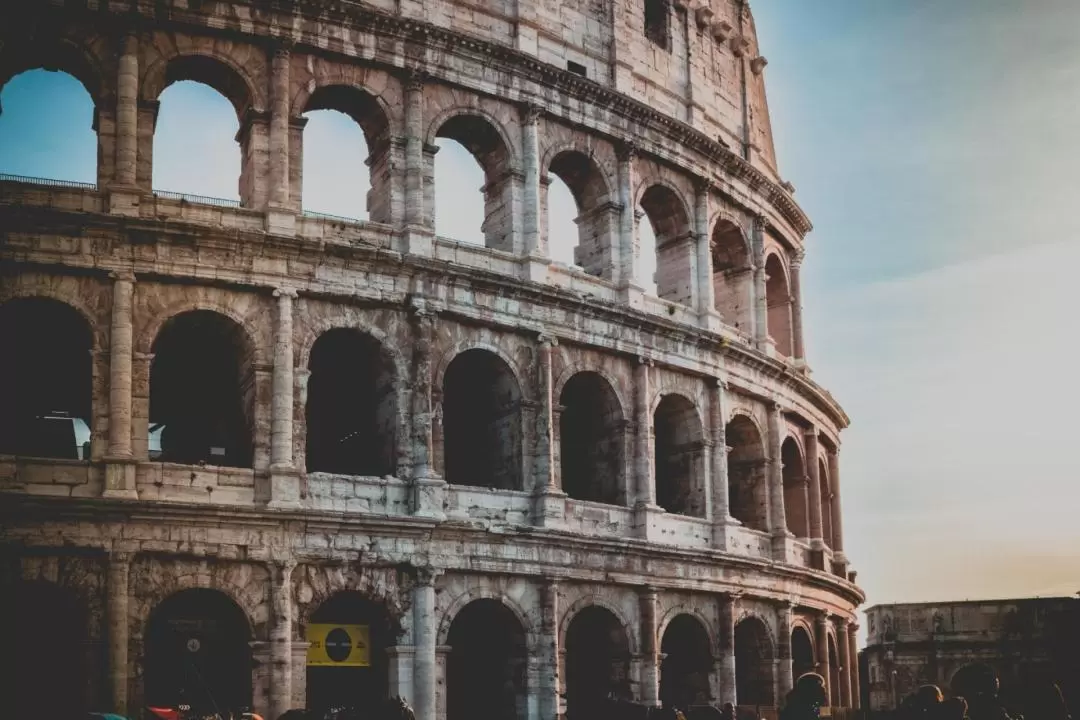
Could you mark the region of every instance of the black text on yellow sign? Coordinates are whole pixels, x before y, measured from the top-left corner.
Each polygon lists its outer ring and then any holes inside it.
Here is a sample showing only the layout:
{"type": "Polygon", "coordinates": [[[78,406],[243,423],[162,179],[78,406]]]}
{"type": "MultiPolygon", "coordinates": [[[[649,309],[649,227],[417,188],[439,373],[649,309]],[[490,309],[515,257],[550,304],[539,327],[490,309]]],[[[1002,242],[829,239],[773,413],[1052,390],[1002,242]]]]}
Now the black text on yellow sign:
{"type": "Polygon", "coordinates": [[[319,667],[368,667],[370,663],[369,638],[369,627],[365,625],[327,624],[307,624],[306,637],[310,645],[308,651],[307,665],[319,667]]]}

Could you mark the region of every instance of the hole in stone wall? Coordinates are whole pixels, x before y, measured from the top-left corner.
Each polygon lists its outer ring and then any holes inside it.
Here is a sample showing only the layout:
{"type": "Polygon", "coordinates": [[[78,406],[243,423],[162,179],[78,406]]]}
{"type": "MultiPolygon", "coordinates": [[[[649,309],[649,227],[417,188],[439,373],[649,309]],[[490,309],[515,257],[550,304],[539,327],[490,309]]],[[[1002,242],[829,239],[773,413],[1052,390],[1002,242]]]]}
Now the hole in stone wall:
{"type": "Polygon", "coordinates": [[[525,634],[516,616],[497,599],[479,599],[468,604],[454,617],[448,635],[449,653],[446,672],[447,720],[473,720],[479,718],[522,720],[526,717],[526,671],[527,651],[525,634]]]}
{"type": "Polygon", "coordinates": [[[650,226],[654,238],[655,276],[656,295],[662,299],[681,304],[690,304],[692,300],[694,277],[691,271],[695,250],[688,216],[684,205],[674,191],[664,185],[653,185],[641,196],[640,207],[649,223],[638,223],[639,247],[643,277],[647,277],[647,265],[645,261],[649,254],[647,236],[642,232],[646,225],[650,226]]]}
{"type": "Polygon", "coordinates": [[[235,109],[226,97],[207,84],[191,80],[182,80],[169,85],[158,98],[160,104],[153,136],[152,184],[154,189],[231,200],[242,199],[238,179],[241,175],[242,151],[236,140],[240,126],[235,109]]]}
{"type": "Polygon", "coordinates": [[[774,698],[772,672],[773,652],[767,629],[760,619],[751,617],[743,620],[735,626],[734,640],[736,671],[736,695],[740,706],[774,706],[774,698]]]}
{"type": "Polygon", "coordinates": [[[665,630],[661,646],[663,657],[661,666],[660,697],[662,704],[667,707],[675,707],[686,713],[691,706],[708,704],[711,699],[710,676],[714,667],[707,633],[701,622],[691,615],[683,614],[674,618],[665,630]]]}
{"type": "Polygon", "coordinates": [[[767,319],[769,336],[774,340],[777,353],[788,358],[793,354],[792,321],[791,299],[785,269],[778,255],[772,254],[767,259],[765,268],[766,274],[767,319]]]}
{"type": "Polygon", "coordinates": [[[611,504],[625,504],[623,415],[616,395],[607,380],[597,373],[583,372],[572,377],[565,385],[560,396],[560,447],[562,488],[570,498],[611,504]]]}
{"type": "Polygon", "coordinates": [[[784,442],[781,449],[785,510],[787,529],[798,538],[809,539],[809,488],[801,453],[795,439],[788,437],[784,442]]]}
{"type": "Polygon", "coordinates": [[[729,506],[731,515],[749,528],[762,531],[768,531],[768,501],[764,446],[761,436],[753,422],[740,414],[726,425],[726,440],[731,450],[728,456],[729,480],[729,506]]]}
{"type": "Polygon", "coordinates": [[[751,330],[752,296],[753,279],[750,264],[750,256],[745,237],[737,225],[729,220],[722,219],[714,226],[711,242],[713,270],[714,303],[724,322],[748,334],[751,330]]]}
{"type": "Polygon", "coordinates": [[[705,517],[702,428],[696,410],[690,401],[683,397],[669,394],[661,400],[654,414],[656,500],[667,512],[697,517],[705,517]]]}
{"type": "Polygon", "coordinates": [[[610,695],[625,700],[633,700],[629,675],[630,652],[626,632],[615,615],[605,608],[593,605],[583,609],[571,620],[566,632],[565,659],[567,718],[606,717],[600,713],[605,707],[605,702],[610,695]]]}

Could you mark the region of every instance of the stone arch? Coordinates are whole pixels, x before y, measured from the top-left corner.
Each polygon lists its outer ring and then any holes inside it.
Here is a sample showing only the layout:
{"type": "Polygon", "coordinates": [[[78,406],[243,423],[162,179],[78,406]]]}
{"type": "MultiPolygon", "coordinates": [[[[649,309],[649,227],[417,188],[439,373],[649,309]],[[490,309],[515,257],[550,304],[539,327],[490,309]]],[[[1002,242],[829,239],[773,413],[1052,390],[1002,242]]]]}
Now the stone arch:
{"type": "Polygon", "coordinates": [[[755,614],[746,614],[735,624],[734,637],[736,676],[736,695],[739,706],[776,706],[774,689],[773,672],[774,645],[768,623],[755,614]]]}
{"type": "MultiPolygon", "coordinates": [[[[387,608],[394,633],[400,637],[409,618],[409,603],[406,599],[412,584],[398,568],[356,568],[339,565],[324,566],[304,564],[293,570],[292,577],[293,592],[296,605],[295,631],[299,632],[302,626],[308,624],[319,607],[335,594],[345,591],[357,592],[375,602],[382,603],[387,608]]],[[[303,639],[299,634],[296,639],[303,639]]]]}
{"type": "Polygon", "coordinates": [[[477,600],[493,600],[502,604],[512,613],[520,624],[531,645],[536,636],[536,629],[530,619],[529,615],[520,604],[499,589],[479,586],[470,588],[455,596],[445,607],[438,625],[436,635],[438,645],[446,645],[451,624],[458,613],[466,606],[477,600]]]}
{"type": "Polygon", "coordinates": [[[523,455],[522,390],[513,367],[498,354],[480,348],[473,348],[456,354],[445,369],[442,379],[443,423],[443,468],[448,483],[486,487],[497,489],[523,490],[525,481],[522,462],[523,455]]]}
{"type": "Polygon", "coordinates": [[[778,253],[772,252],[767,255],[765,262],[766,282],[767,324],[769,335],[775,343],[777,353],[784,357],[793,357],[794,347],[792,312],[792,302],[787,271],[784,261],[778,253]]]}
{"type": "Polygon", "coordinates": [[[834,528],[832,508],[832,489],[827,464],[824,458],[818,457],[818,467],[820,490],[822,526],[822,536],[825,543],[831,549],[834,545],[833,528],[834,528]]]}
{"type": "Polygon", "coordinates": [[[468,106],[454,106],[440,112],[429,121],[425,139],[426,144],[433,144],[446,123],[460,117],[474,117],[480,119],[499,135],[502,146],[500,150],[507,152],[510,163],[509,169],[517,168],[519,164],[517,149],[504,123],[488,111],[478,107],[468,106]]]}
{"type": "Polygon", "coordinates": [[[632,699],[630,672],[630,661],[632,654],[627,626],[621,617],[603,604],[594,602],[580,608],[569,617],[565,630],[565,640],[562,645],[565,655],[565,689],[568,716],[577,716],[596,707],[612,694],[623,701],[632,699]]]}
{"type": "Polygon", "coordinates": [[[677,187],[663,179],[652,178],[641,183],[638,189],[636,206],[641,208],[652,227],[656,240],[656,279],[657,295],[662,299],[686,305],[693,304],[695,279],[692,270],[696,255],[689,207],[683,194],[677,187]]]}
{"type": "Polygon", "coordinates": [[[244,113],[249,109],[261,112],[267,109],[266,91],[262,87],[268,83],[257,81],[243,64],[239,63],[228,53],[208,46],[196,52],[184,52],[176,51],[163,53],[147,66],[140,81],[140,96],[143,101],[156,102],[164,90],[173,83],[185,80],[195,81],[213,88],[228,100],[236,112],[239,121],[243,122],[244,113]]]}
{"type": "Polygon", "coordinates": [[[92,350],[99,351],[108,347],[109,320],[100,310],[89,303],[90,297],[87,293],[80,291],[79,284],[74,278],[65,278],[59,283],[43,278],[30,278],[24,274],[13,278],[4,277],[4,283],[0,283],[0,306],[12,300],[39,298],[55,301],[66,305],[79,313],[90,329],[92,340],[92,350]]]}
{"type": "Polygon", "coordinates": [[[790,640],[791,648],[792,676],[797,678],[806,673],[814,671],[816,666],[816,655],[814,647],[812,629],[802,622],[793,623],[790,640]]]}
{"type": "Polygon", "coordinates": [[[992,663],[981,661],[963,663],[949,676],[948,689],[953,696],[958,696],[969,698],[981,693],[986,693],[988,688],[992,686],[992,678],[1000,678],[1000,675],[992,663]]]}
{"type": "Polygon", "coordinates": [[[400,115],[382,93],[376,93],[366,80],[368,74],[383,73],[372,68],[356,68],[363,76],[358,77],[348,72],[353,66],[349,66],[336,73],[318,74],[299,86],[290,103],[292,118],[315,109],[334,109],[347,115],[361,126],[370,144],[382,139],[387,135],[399,132],[400,115]]]}
{"type": "Polygon", "coordinates": [[[636,633],[636,618],[629,617],[619,603],[602,592],[588,592],[569,604],[563,612],[559,624],[560,647],[565,647],[565,643],[567,631],[574,617],[587,608],[594,606],[604,609],[615,617],[626,634],[631,654],[640,652],[640,639],[636,633]]]}
{"type": "Polygon", "coordinates": [[[753,273],[751,248],[746,231],[738,221],[724,213],[713,221],[710,239],[714,303],[723,320],[744,333],[750,333],[752,327],[753,307],[753,273]]]}
{"type": "Polygon", "coordinates": [[[447,631],[445,644],[450,647],[446,668],[446,716],[448,720],[470,720],[474,718],[515,718],[522,720],[527,716],[528,675],[527,671],[528,643],[526,630],[519,613],[498,598],[479,598],[469,602],[455,613],[447,631]]]}
{"type": "Polygon", "coordinates": [[[94,385],[93,330],[86,316],[75,307],[61,300],[36,295],[8,298],[0,304],[0,339],[10,344],[11,352],[0,353],[0,453],[75,460],[89,460],[92,434],[94,429],[94,385]]]}
{"type": "Polygon", "coordinates": [[[621,505],[626,503],[628,493],[625,475],[625,413],[613,386],[600,372],[583,371],[575,374],[563,384],[559,393],[559,456],[562,487],[568,496],[575,499],[621,505]]]}
{"type": "Polygon", "coordinates": [[[761,531],[768,531],[768,496],[764,436],[752,416],[740,413],[733,416],[726,426],[725,432],[726,442],[731,449],[728,456],[729,480],[729,506],[731,515],[749,528],[761,531]]]}
{"type": "Polygon", "coordinates": [[[631,407],[632,403],[628,401],[621,379],[604,367],[585,362],[572,362],[565,362],[560,371],[553,381],[553,397],[560,397],[567,383],[576,375],[583,372],[595,373],[605,380],[615,396],[620,408],[626,408],[631,407]]]}
{"type": "Polygon", "coordinates": [[[706,517],[704,462],[705,447],[704,440],[704,429],[698,409],[692,400],[680,393],[668,393],[659,397],[653,412],[654,454],[654,471],[657,503],[668,512],[696,517],[706,517]]]}
{"type": "Polygon", "coordinates": [[[661,614],[657,622],[657,636],[662,637],[671,621],[680,615],[689,615],[699,622],[709,644],[710,648],[718,646],[717,631],[714,621],[699,607],[695,605],[685,605],[679,604],[671,607],[661,614]]]}
{"type": "Polygon", "coordinates": [[[455,359],[460,355],[471,350],[482,350],[494,354],[510,368],[518,385],[524,392],[528,385],[521,383],[525,373],[514,357],[503,348],[492,342],[466,340],[455,344],[440,355],[439,361],[434,369],[433,378],[433,386],[441,391],[445,383],[446,371],[455,359]]]}
{"type": "Polygon", "coordinates": [[[804,464],[803,453],[798,441],[792,436],[787,436],[781,446],[782,475],[785,511],[788,530],[798,538],[809,538],[809,481],[804,464]]]}
{"type": "Polygon", "coordinates": [[[351,330],[369,336],[376,342],[392,363],[395,379],[398,383],[407,383],[410,379],[408,363],[392,337],[375,323],[360,317],[358,313],[329,317],[321,313],[311,313],[306,316],[304,326],[296,339],[295,354],[295,367],[304,368],[310,365],[311,352],[316,342],[326,333],[336,330],[351,330]]]}
{"type": "MultiPolygon", "coordinates": [[[[574,250],[574,262],[588,274],[610,280],[618,261],[617,235],[618,217],[615,206],[610,202],[611,184],[599,163],[592,156],[578,149],[575,143],[567,143],[560,149],[550,149],[543,161],[544,172],[557,178],[567,187],[574,198],[577,214],[574,220],[577,227],[577,240],[574,250]]],[[[547,196],[547,184],[542,183],[542,222],[550,249],[552,241],[547,196]]]]}
{"type": "Polygon", "coordinates": [[[180,295],[177,299],[162,305],[154,305],[148,315],[149,319],[134,341],[134,352],[144,354],[151,354],[153,346],[166,323],[182,314],[197,311],[206,311],[224,316],[237,325],[245,334],[247,344],[252,350],[252,362],[257,365],[268,365],[271,361],[264,338],[263,327],[255,331],[260,317],[266,317],[261,314],[262,307],[255,307],[252,314],[244,314],[238,311],[226,300],[194,299],[180,295]]]}
{"type": "Polygon", "coordinates": [[[0,55],[0,93],[11,78],[36,68],[63,72],[75,78],[83,86],[97,108],[101,108],[106,100],[108,83],[104,81],[105,73],[101,59],[85,43],[66,37],[53,37],[45,39],[30,36],[10,38],[0,55]]]}
{"type": "Polygon", "coordinates": [[[685,711],[692,706],[709,704],[712,699],[710,689],[710,678],[713,668],[712,644],[707,625],[695,614],[682,612],[674,615],[659,634],[660,640],[660,650],[663,655],[660,671],[660,701],[666,707],[673,706],[685,711]]]}

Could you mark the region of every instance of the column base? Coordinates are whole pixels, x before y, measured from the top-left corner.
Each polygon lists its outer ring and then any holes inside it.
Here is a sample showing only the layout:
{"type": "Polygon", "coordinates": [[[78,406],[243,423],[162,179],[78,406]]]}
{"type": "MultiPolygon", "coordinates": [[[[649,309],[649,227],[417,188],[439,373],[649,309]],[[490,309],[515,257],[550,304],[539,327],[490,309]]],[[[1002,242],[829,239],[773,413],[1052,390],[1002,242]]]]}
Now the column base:
{"type": "Polygon", "coordinates": [[[435,253],[435,235],[431,229],[416,225],[408,225],[400,232],[400,251],[405,254],[409,254],[424,257],[433,257],[435,253]]]}
{"type": "Polygon", "coordinates": [[[550,264],[550,259],[536,254],[529,254],[521,260],[519,265],[520,279],[530,282],[541,283],[546,283],[548,279],[550,264]]]}
{"type": "Polygon", "coordinates": [[[310,646],[310,642],[293,639],[291,644],[292,660],[291,708],[305,708],[307,703],[307,667],[308,653],[310,646]]]}
{"type": "Polygon", "coordinates": [[[702,329],[712,332],[720,332],[723,323],[720,314],[714,310],[707,310],[699,314],[699,324],[702,329]]]}
{"type": "Polygon", "coordinates": [[[620,285],[617,291],[617,297],[620,302],[634,309],[641,310],[644,308],[644,289],[631,282],[620,285]]]}
{"type": "Polygon", "coordinates": [[[105,458],[105,477],[102,498],[116,499],[139,500],[136,486],[136,462],[131,458],[105,458]]]}
{"type": "Polygon", "coordinates": [[[658,519],[667,512],[656,504],[640,503],[633,508],[633,520],[634,536],[653,542],[661,541],[661,531],[658,519]]]}
{"type": "Polygon", "coordinates": [[[552,489],[546,489],[534,496],[532,502],[533,524],[538,527],[561,529],[565,527],[566,500],[568,495],[558,490],[552,489]]]}
{"type": "Polygon", "coordinates": [[[714,519],[712,530],[712,547],[716,549],[726,551],[731,545],[729,538],[729,528],[739,527],[743,523],[728,515],[725,519],[714,519]]]}
{"type": "Polygon", "coordinates": [[[795,545],[795,537],[793,533],[785,530],[781,533],[777,533],[772,536],[772,559],[777,562],[790,563],[794,563],[795,554],[796,550],[795,545]]]}
{"type": "Polygon", "coordinates": [[[142,191],[138,187],[128,186],[113,186],[108,189],[107,196],[107,213],[130,217],[139,217],[141,212],[141,205],[142,191]]]}
{"type": "Polygon", "coordinates": [[[269,497],[266,507],[270,509],[293,510],[302,508],[299,485],[300,473],[292,466],[271,466],[269,482],[269,497]]]}
{"type": "Polygon", "coordinates": [[[412,516],[441,521],[446,520],[445,505],[444,507],[446,482],[440,477],[433,474],[412,479],[410,505],[412,516]]]}
{"type": "Polygon", "coordinates": [[[767,337],[763,338],[759,338],[755,343],[758,350],[770,358],[776,358],[778,355],[776,349],[776,344],[772,337],[767,337]]]}
{"type": "Polygon", "coordinates": [[[389,687],[390,695],[403,698],[411,704],[414,693],[413,688],[413,664],[415,653],[414,646],[397,645],[386,648],[386,652],[388,660],[389,687]]]}
{"type": "Polygon", "coordinates": [[[269,234],[291,236],[296,234],[296,213],[290,210],[279,208],[270,208],[266,210],[265,223],[265,229],[269,234]]]}

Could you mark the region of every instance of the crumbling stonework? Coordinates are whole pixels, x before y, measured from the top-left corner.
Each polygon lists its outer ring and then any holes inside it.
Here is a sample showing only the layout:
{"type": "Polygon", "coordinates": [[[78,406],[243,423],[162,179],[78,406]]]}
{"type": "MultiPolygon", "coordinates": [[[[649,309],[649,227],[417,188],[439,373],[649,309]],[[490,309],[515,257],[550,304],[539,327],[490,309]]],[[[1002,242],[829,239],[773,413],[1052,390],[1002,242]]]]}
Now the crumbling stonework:
{"type": "MultiPolygon", "coordinates": [[[[74,658],[57,697],[134,714],[143,702],[176,702],[176,663],[231,659],[213,680],[216,695],[275,718],[287,708],[404,695],[422,720],[471,717],[493,706],[527,720],[551,720],[607,691],[648,704],[740,703],[773,714],[797,671],[815,667],[831,679],[836,706],[854,706],[853,615],[862,598],[844,554],[840,517],[839,434],[849,421],[832,397],[811,380],[803,353],[799,272],[809,222],[777,175],[752,17],[743,2],[421,3],[112,2],[10,3],[0,9],[0,84],[23,70],[47,66],[74,74],[93,97],[99,148],[98,183],[87,188],[26,179],[0,181],[0,336],[11,344],[0,373],[0,471],[3,590],[20,666],[34,672],[34,640],[18,628],[40,626],[57,607],[73,622],[52,640],[74,658]],[[231,101],[241,122],[240,206],[155,193],[150,184],[157,98],[170,83],[190,79],[211,85],[231,101]],[[369,222],[351,222],[301,213],[304,112],[340,109],[362,126],[370,151],[369,222]],[[434,158],[437,137],[456,139],[477,156],[485,175],[484,248],[435,236],[434,158]],[[307,664],[309,626],[327,623],[363,624],[371,632],[371,665],[343,685],[307,664]],[[552,174],[565,180],[579,204],[577,270],[550,261],[545,190],[552,174]],[[657,297],[645,293],[638,230],[647,218],[657,235],[657,297]],[[62,437],[80,422],[90,435],[78,448],[62,437]]],[[[4,697],[23,697],[15,674],[4,697]]]]}

